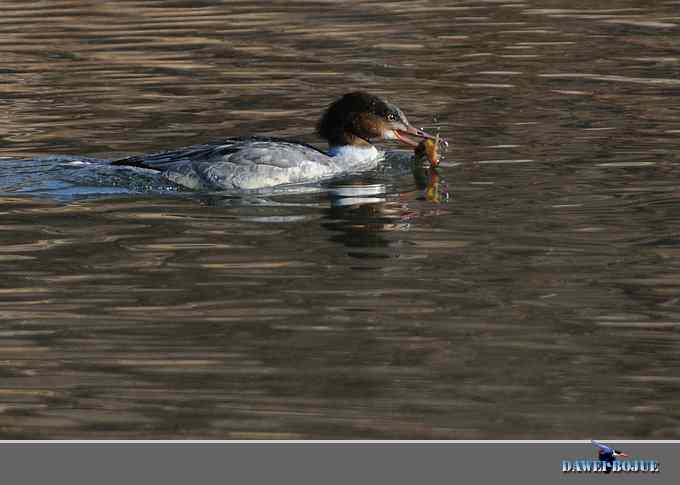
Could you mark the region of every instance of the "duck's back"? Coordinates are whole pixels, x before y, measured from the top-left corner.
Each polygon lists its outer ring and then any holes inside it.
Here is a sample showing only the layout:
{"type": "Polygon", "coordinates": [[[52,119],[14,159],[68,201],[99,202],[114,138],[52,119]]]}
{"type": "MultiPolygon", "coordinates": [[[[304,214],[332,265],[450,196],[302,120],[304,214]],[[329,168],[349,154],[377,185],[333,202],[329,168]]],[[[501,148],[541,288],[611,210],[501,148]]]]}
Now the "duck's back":
{"type": "Polygon", "coordinates": [[[336,161],[320,150],[310,145],[277,138],[251,137],[247,138],[229,138],[213,144],[198,145],[166,152],[125,158],[113,162],[114,165],[139,167],[161,171],[165,177],[183,186],[193,189],[252,189],[304,182],[312,182],[333,176],[339,170],[336,161]]]}

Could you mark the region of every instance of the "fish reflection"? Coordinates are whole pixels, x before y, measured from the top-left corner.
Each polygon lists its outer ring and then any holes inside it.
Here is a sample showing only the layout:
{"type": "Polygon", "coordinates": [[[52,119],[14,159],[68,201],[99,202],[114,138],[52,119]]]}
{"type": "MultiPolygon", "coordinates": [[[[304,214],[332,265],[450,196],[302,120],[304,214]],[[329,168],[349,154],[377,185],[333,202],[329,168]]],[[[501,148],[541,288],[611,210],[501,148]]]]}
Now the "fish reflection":
{"type": "Polygon", "coordinates": [[[447,182],[440,174],[437,168],[431,167],[427,167],[417,164],[414,168],[414,176],[417,188],[423,191],[423,196],[427,201],[435,203],[445,203],[449,201],[449,191],[447,182]]]}

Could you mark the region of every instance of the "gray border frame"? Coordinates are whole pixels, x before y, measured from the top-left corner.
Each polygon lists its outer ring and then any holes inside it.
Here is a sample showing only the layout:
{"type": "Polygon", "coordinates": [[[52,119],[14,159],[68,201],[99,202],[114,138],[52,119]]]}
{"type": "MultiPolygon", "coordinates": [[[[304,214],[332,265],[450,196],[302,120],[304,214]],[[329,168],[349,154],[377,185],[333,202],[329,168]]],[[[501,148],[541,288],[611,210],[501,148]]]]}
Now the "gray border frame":
{"type": "Polygon", "coordinates": [[[631,483],[678,484],[680,480],[677,463],[680,452],[680,442],[609,441],[603,440],[629,453],[632,459],[653,459],[660,462],[660,472],[656,474],[619,474],[615,475],[562,473],[561,460],[594,459],[597,451],[588,441],[569,442],[553,441],[529,442],[288,442],[65,442],[61,441],[47,442],[0,442],[3,483],[49,484],[194,484],[268,483],[315,484],[383,484],[396,485],[477,483],[484,484],[523,484],[582,483],[593,480],[621,480],[631,483]]]}

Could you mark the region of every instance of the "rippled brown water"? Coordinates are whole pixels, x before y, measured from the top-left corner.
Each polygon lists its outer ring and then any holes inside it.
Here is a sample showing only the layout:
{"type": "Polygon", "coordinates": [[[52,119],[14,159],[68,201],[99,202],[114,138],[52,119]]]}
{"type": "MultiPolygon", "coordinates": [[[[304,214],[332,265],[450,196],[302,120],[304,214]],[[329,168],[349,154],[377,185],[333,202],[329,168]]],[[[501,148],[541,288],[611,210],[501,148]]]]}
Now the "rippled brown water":
{"type": "Polygon", "coordinates": [[[589,438],[593,437],[676,438],[680,437],[680,203],[678,161],[680,142],[680,1],[568,1],[250,2],[146,1],[1,2],[0,34],[0,156],[0,344],[0,438],[589,438]],[[107,158],[192,144],[230,135],[257,133],[297,137],[316,144],[313,127],[320,110],[335,96],[358,87],[389,97],[418,125],[437,131],[453,142],[441,169],[451,191],[449,204],[428,202],[407,176],[390,181],[380,195],[340,202],[327,192],[255,198],[176,195],[155,185],[148,190],[127,190],[126,182],[72,181],[76,170],[37,156],[68,155],[107,158]]]}

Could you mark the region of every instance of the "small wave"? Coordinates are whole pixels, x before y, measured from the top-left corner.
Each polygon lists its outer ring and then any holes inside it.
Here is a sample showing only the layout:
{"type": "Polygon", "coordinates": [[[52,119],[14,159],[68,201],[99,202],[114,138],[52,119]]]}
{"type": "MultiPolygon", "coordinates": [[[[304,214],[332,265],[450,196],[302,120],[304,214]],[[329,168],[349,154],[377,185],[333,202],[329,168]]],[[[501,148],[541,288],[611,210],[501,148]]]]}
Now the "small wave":
{"type": "Polygon", "coordinates": [[[11,194],[22,194],[34,196],[43,196],[58,199],[70,199],[97,196],[149,194],[164,194],[182,192],[182,188],[167,180],[155,171],[130,167],[112,167],[107,160],[67,156],[50,156],[41,158],[21,159],[4,158],[0,163],[0,193],[11,194]]]}

